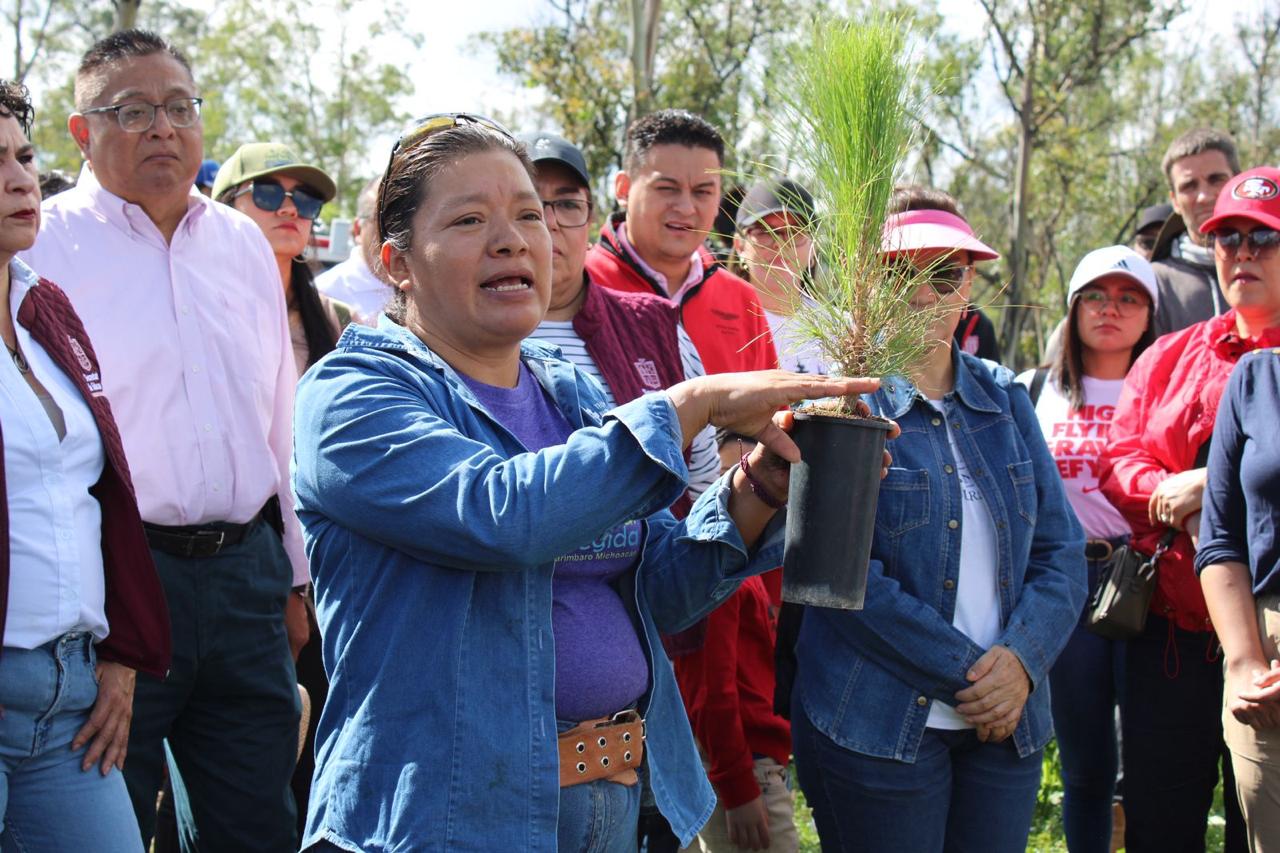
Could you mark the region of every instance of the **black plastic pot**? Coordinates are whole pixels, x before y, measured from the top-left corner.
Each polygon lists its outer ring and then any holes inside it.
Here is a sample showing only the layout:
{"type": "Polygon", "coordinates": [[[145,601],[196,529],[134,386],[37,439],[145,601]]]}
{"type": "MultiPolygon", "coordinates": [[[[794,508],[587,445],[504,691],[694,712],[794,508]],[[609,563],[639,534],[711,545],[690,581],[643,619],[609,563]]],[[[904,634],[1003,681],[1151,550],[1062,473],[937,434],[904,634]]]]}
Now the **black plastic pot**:
{"type": "Polygon", "coordinates": [[[796,413],[791,436],[801,450],[802,462],[791,466],[782,592],[784,601],[853,611],[863,607],[879,489],[884,447],[891,425],[888,421],[796,413]]]}

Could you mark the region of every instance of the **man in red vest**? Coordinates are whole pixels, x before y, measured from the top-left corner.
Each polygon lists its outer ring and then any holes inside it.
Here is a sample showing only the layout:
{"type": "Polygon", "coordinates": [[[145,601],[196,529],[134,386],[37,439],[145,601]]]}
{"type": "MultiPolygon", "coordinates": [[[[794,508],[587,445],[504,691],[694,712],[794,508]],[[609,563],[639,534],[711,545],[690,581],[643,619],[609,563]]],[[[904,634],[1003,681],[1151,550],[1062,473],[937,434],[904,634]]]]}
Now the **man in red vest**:
{"type": "Polygon", "coordinates": [[[774,369],[776,356],[762,307],[751,286],[716,262],[703,243],[712,229],[720,203],[724,142],[717,130],[700,117],[682,110],[661,110],[635,121],[627,131],[622,171],[615,177],[615,194],[624,211],[614,214],[602,229],[600,240],[587,255],[586,268],[593,281],[618,290],[659,294],[680,307],[682,324],[698,349],[707,373],[774,369]]]}

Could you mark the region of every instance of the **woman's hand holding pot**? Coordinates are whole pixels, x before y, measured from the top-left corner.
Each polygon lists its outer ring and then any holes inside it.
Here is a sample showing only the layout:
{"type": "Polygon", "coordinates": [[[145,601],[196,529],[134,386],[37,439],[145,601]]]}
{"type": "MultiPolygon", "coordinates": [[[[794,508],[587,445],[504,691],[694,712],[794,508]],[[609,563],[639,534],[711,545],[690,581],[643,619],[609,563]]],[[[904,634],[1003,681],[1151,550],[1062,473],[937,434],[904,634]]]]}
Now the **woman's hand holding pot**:
{"type": "Polygon", "coordinates": [[[667,392],[678,413],[685,445],[707,424],[756,438],[761,444],[789,462],[800,461],[799,450],[783,429],[774,422],[773,416],[779,409],[803,400],[871,393],[879,387],[879,380],[870,378],[836,378],[771,370],[700,377],[673,385],[667,392]]]}

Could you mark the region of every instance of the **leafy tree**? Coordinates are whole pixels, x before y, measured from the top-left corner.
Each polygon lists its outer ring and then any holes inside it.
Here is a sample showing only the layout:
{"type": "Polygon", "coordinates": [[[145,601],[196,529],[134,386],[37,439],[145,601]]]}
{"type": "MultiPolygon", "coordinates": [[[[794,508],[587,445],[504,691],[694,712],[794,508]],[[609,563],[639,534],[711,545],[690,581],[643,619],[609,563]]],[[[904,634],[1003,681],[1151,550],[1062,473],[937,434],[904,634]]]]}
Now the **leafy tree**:
{"type": "Polygon", "coordinates": [[[292,0],[264,4],[241,0],[220,3],[212,15],[176,0],[150,0],[141,4],[118,0],[75,5],[65,0],[16,0],[6,19],[20,46],[14,59],[37,93],[38,120],[34,134],[42,166],[78,171],[81,156],[65,129],[65,117],[74,109],[72,87],[75,67],[82,52],[121,23],[117,2],[133,6],[136,25],[161,33],[191,58],[204,102],[205,152],[221,161],[246,141],[283,140],[331,173],[339,187],[338,208],[350,212],[368,175],[361,174],[370,139],[399,128],[405,117],[397,105],[412,92],[412,82],[400,65],[382,61],[397,49],[415,49],[422,43],[419,36],[386,30],[376,21],[404,19],[404,9],[396,3],[376,3],[371,0],[334,0],[322,5],[292,0]],[[357,45],[350,36],[353,26],[369,35],[357,45]],[[337,40],[325,39],[321,19],[337,40]]]}
{"type": "Polygon", "coordinates": [[[772,65],[783,61],[786,48],[802,34],[806,21],[829,5],[823,0],[667,0],[661,4],[636,0],[549,0],[556,14],[540,25],[482,34],[477,43],[494,51],[500,72],[543,94],[543,99],[526,114],[513,117],[515,126],[550,125],[581,146],[602,196],[607,196],[606,176],[620,165],[624,130],[638,103],[649,103],[653,109],[672,107],[686,108],[702,115],[722,130],[730,147],[729,168],[776,152],[776,142],[757,121],[768,105],[767,85],[772,65]],[[655,49],[648,79],[635,69],[645,63],[632,57],[636,39],[629,37],[638,15],[645,28],[639,40],[642,49],[651,38],[655,49]],[[643,15],[659,11],[653,26],[643,15]]]}
{"type": "MultiPolygon", "coordinates": [[[[369,175],[359,174],[372,137],[398,130],[407,117],[396,105],[413,91],[412,82],[401,67],[381,60],[392,47],[413,49],[421,45],[420,38],[369,28],[371,39],[359,47],[352,44],[349,29],[369,16],[375,4],[341,0],[318,12],[315,4],[292,0],[277,0],[266,14],[264,5],[253,0],[231,0],[220,6],[210,25],[191,49],[202,91],[210,94],[204,112],[206,151],[220,161],[246,141],[285,141],[331,174],[339,188],[338,207],[349,212],[369,175]],[[337,44],[327,47],[318,20],[338,23],[337,44]]],[[[403,19],[403,11],[377,3],[379,19],[403,19]]]]}
{"type": "Polygon", "coordinates": [[[1005,309],[1001,329],[1006,358],[1015,364],[1024,358],[1023,333],[1031,314],[1024,302],[1042,290],[1048,267],[1044,260],[1054,259],[1057,227],[1063,217],[1075,214],[1062,204],[1080,178],[1105,179],[1107,159],[1098,160],[1098,143],[1109,149],[1108,129],[1125,117],[1124,102],[1110,96],[1116,83],[1128,72],[1139,49],[1150,36],[1163,30],[1181,9],[1176,5],[1155,0],[1128,2],[1082,2],[1078,0],[978,0],[988,21],[987,42],[1000,91],[1014,119],[1002,156],[1008,202],[1005,309]],[[1038,195],[1047,190],[1053,200],[1045,221],[1036,219],[1038,195]]]}

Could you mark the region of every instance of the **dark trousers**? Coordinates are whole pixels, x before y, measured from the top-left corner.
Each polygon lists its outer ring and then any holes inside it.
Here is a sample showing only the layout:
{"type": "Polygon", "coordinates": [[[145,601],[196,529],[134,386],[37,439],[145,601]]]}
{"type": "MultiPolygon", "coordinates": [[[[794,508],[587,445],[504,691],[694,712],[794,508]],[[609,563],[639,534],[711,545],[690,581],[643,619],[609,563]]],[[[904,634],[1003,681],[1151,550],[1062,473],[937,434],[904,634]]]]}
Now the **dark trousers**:
{"type": "Polygon", "coordinates": [[[321,640],[313,609],[309,606],[310,639],[300,652],[296,665],[298,683],[307,689],[311,703],[309,723],[302,750],[292,777],[291,787],[297,808],[297,819],[299,838],[304,833],[312,779],[315,767],[314,757],[316,732],[321,713],[328,694],[328,681],[323,665],[321,640]]]}
{"type": "Polygon", "coordinates": [[[295,762],[300,705],[282,613],[292,582],[292,572],[278,535],[268,525],[259,523],[243,542],[209,558],[177,558],[152,549],[170,612],[174,660],[167,680],[138,674],[125,778],[146,844],[155,829],[156,800],[166,761],[163,741],[167,737],[173,760],[171,776],[182,847],[186,851],[294,851],[297,846],[295,805],[288,786],[295,762]]]}
{"type": "Polygon", "coordinates": [[[1223,775],[1226,824],[1225,853],[1245,853],[1248,847],[1221,725],[1223,685],[1222,665],[1212,633],[1184,631],[1152,613],[1143,634],[1129,641],[1125,666],[1125,702],[1122,718],[1127,853],[1204,853],[1205,832],[1220,768],[1223,775]]]}
{"type": "MultiPolygon", "coordinates": [[[[1083,616],[1049,674],[1052,713],[1058,741],[1064,790],[1063,821],[1068,848],[1074,853],[1109,853],[1112,833],[1112,807],[1119,761],[1115,724],[1115,709],[1121,702],[1124,680],[1125,643],[1104,638],[1088,630],[1083,616]]],[[[1101,566],[1092,560],[1088,566],[1090,590],[1096,587],[1101,566]]]]}

